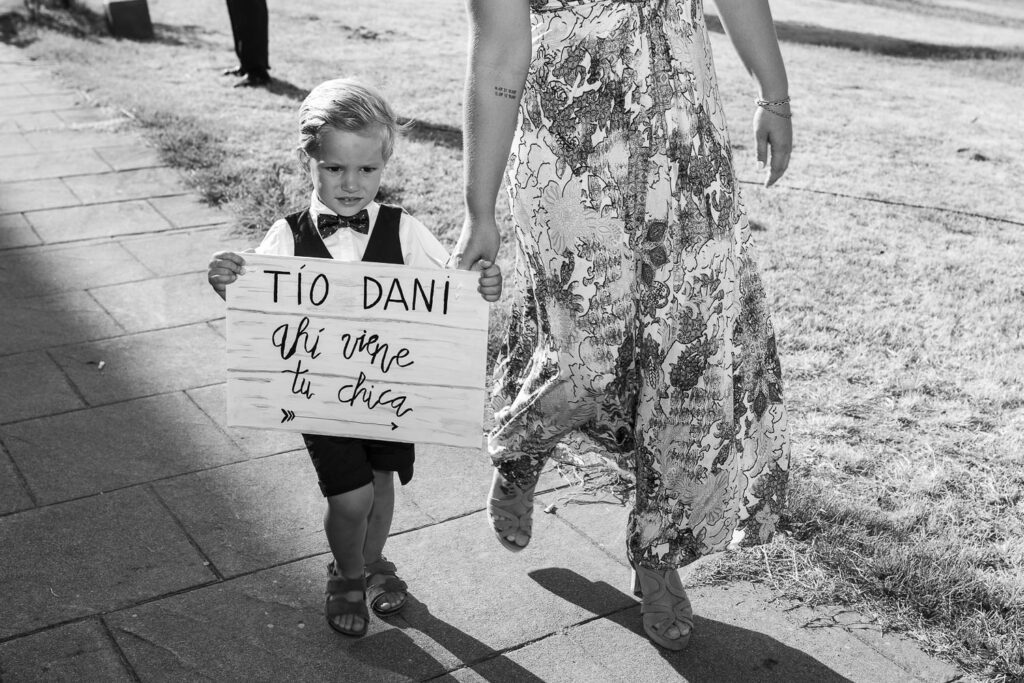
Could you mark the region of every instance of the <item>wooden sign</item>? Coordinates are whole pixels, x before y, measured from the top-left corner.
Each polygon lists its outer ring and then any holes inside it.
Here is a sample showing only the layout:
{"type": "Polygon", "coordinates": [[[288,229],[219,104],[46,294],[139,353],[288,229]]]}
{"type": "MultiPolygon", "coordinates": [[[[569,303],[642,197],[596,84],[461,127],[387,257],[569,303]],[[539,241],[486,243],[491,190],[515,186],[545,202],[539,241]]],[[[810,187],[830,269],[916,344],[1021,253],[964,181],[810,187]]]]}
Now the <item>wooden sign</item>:
{"type": "Polygon", "coordinates": [[[246,254],[245,273],[227,288],[227,400],[229,425],[398,441],[480,447],[482,436],[488,305],[477,291],[478,273],[468,271],[412,268],[408,266],[246,254]]]}

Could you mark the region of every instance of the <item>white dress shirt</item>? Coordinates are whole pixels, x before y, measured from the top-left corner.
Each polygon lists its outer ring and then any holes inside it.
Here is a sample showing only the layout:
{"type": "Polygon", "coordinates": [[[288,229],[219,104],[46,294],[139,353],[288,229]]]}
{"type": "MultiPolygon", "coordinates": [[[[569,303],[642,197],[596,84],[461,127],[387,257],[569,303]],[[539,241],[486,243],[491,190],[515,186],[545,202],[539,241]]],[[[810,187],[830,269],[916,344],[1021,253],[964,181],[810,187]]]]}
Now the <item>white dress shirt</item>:
{"type": "MultiPolygon", "coordinates": [[[[416,218],[403,211],[398,230],[403,258],[406,265],[427,268],[443,268],[448,260],[448,252],[427,228],[416,218]]],[[[370,229],[366,235],[348,228],[339,229],[323,241],[332,257],[339,261],[361,261],[374,228],[380,207],[379,203],[373,201],[367,207],[370,229]]],[[[254,252],[260,254],[294,256],[294,236],[286,220],[282,218],[273,224],[254,252]]],[[[324,205],[313,190],[310,201],[310,217],[315,227],[319,215],[335,215],[333,211],[324,205]]]]}

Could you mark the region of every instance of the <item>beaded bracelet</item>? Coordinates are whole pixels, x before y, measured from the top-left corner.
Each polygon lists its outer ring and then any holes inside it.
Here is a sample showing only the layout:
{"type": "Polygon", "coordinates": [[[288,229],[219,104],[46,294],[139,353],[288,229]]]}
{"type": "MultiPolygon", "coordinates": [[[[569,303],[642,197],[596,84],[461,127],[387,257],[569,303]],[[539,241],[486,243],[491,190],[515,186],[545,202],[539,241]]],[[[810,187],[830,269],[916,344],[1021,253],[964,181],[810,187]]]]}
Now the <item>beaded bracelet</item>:
{"type": "Polygon", "coordinates": [[[792,119],[792,113],[786,113],[775,111],[770,107],[786,105],[790,104],[790,97],[786,96],[784,99],[776,101],[770,101],[759,98],[755,100],[756,105],[777,116],[787,119],[792,119]]]}

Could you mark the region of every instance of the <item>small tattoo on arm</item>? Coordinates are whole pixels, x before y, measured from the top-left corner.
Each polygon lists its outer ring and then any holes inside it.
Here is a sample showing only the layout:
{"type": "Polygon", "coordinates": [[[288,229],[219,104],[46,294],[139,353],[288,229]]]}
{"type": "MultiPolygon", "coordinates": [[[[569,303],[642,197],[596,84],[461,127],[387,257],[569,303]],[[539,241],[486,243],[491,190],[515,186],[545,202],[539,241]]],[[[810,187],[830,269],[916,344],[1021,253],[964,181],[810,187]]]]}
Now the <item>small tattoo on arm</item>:
{"type": "Polygon", "coordinates": [[[494,86],[494,92],[495,96],[510,99],[514,99],[518,96],[518,92],[516,89],[508,88],[501,86],[494,86]]]}

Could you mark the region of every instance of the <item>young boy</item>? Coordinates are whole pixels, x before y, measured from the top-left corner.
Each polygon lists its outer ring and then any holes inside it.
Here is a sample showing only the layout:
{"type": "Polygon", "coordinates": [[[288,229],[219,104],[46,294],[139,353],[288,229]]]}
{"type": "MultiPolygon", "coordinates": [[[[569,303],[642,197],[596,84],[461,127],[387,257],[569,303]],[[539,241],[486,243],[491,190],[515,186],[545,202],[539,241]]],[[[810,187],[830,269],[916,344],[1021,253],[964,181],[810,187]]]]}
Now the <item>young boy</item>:
{"type": "MultiPolygon", "coordinates": [[[[275,222],[255,253],[398,263],[422,267],[443,267],[449,258],[444,248],[420,222],[398,208],[374,202],[399,126],[391,107],[375,91],[351,79],[337,79],[320,84],[309,94],[300,107],[300,160],[308,169],[313,187],[308,209],[275,222]]],[[[321,490],[327,501],[324,527],[334,559],[329,565],[325,614],[330,627],[345,635],[363,636],[370,620],[366,600],[379,616],[395,614],[406,604],[407,584],[397,577],[395,566],[382,556],[394,511],[393,472],[397,472],[403,486],[413,476],[414,448],[412,444],[303,434],[304,440],[318,475],[321,490]]],[[[223,299],[227,286],[243,272],[244,258],[234,252],[215,253],[209,265],[208,281],[223,299]]],[[[497,301],[503,286],[499,268],[488,261],[478,261],[473,268],[480,271],[479,290],[486,301],[497,301]]]]}

